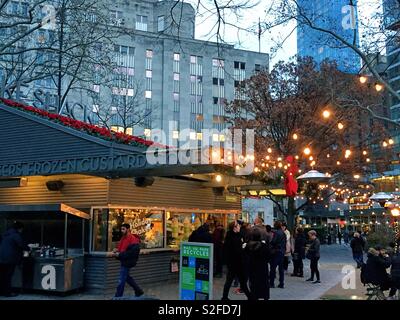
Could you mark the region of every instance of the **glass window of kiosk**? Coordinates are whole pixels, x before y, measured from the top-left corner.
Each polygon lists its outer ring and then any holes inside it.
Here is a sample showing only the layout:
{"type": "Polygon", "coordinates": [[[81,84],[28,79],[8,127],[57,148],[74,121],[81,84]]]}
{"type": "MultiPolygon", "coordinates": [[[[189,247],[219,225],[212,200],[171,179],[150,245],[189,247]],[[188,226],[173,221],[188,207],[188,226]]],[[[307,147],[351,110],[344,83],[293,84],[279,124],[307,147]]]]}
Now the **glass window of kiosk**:
{"type": "Polygon", "coordinates": [[[131,228],[131,232],[140,236],[142,249],[164,248],[164,211],[160,210],[141,209],[133,208],[112,208],[108,209],[105,208],[101,209],[93,209],[93,251],[110,251],[117,246],[122,236],[120,230],[123,223],[128,223],[131,228]]]}
{"type": "Polygon", "coordinates": [[[167,235],[166,240],[168,248],[179,248],[181,242],[187,241],[192,232],[202,225],[206,216],[202,213],[186,213],[174,212],[166,211],[166,233],[167,235]]]}

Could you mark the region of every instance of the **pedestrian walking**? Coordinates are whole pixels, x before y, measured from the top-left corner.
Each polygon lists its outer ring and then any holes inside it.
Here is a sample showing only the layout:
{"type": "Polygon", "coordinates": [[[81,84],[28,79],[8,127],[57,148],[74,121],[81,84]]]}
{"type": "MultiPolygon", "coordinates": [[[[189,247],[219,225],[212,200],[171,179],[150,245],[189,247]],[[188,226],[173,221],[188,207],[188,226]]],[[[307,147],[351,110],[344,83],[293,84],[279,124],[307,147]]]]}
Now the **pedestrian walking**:
{"type": "Polygon", "coordinates": [[[218,278],[222,277],[223,267],[223,243],[225,234],[225,230],[222,225],[221,223],[217,223],[217,225],[213,233],[214,254],[215,264],[215,271],[214,276],[218,278]]]}
{"type": "Polygon", "coordinates": [[[303,277],[304,276],[303,267],[303,259],[305,258],[306,236],[305,237],[303,228],[299,227],[297,227],[295,233],[294,247],[293,258],[293,263],[294,267],[293,272],[291,276],[303,277]]]}
{"type": "Polygon", "coordinates": [[[350,239],[349,231],[346,229],[344,232],[343,237],[344,243],[346,246],[349,245],[349,237],[350,239]]]}
{"type": "Polygon", "coordinates": [[[259,229],[256,228],[252,230],[251,236],[251,240],[245,245],[245,250],[248,254],[250,262],[249,278],[250,286],[250,290],[252,298],[257,300],[260,299],[269,300],[270,296],[269,287],[269,279],[268,262],[270,258],[270,252],[269,245],[266,241],[262,239],[262,234],[259,229]]]}
{"type": "Polygon", "coordinates": [[[318,238],[317,239],[317,234],[315,230],[310,230],[308,233],[311,242],[306,254],[306,258],[310,260],[311,277],[306,280],[307,281],[311,281],[314,283],[320,283],[320,275],[318,267],[318,262],[320,258],[320,242],[318,238]],[[316,281],[314,281],[314,274],[316,277],[316,281]]]}
{"type": "Polygon", "coordinates": [[[139,297],[145,293],[143,291],[136,282],[130,275],[130,271],[136,264],[139,257],[140,247],[140,237],[131,233],[129,224],[124,223],[121,227],[122,238],[119,243],[117,248],[113,251],[112,255],[118,259],[121,264],[120,268],[119,283],[116,290],[115,297],[122,297],[124,292],[125,284],[126,282],[132,287],[135,292],[135,296],[139,297]]]}
{"type": "Polygon", "coordinates": [[[390,289],[391,285],[390,277],[386,270],[391,264],[391,260],[389,256],[386,252],[382,247],[378,245],[374,248],[369,248],[367,256],[367,261],[365,267],[365,273],[364,277],[365,279],[365,283],[369,283],[380,286],[381,291],[385,291],[390,289]]]}
{"type": "Polygon", "coordinates": [[[338,230],[338,234],[337,235],[339,243],[340,246],[342,242],[342,234],[340,230],[338,230]]]}
{"type": "Polygon", "coordinates": [[[357,268],[361,268],[363,261],[364,250],[365,242],[358,232],[354,232],[354,238],[351,240],[350,245],[352,249],[353,258],[357,264],[357,268]]]}
{"type": "Polygon", "coordinates": [[[26,246],[21,235],[24,227],[21,222],[14,222],[13,226],[3,234],[0,246],[0,296],[13,297],[17,295],[16,293],[12,292],[12,277],[14,273],[15,269],[22,261],[23,255],[23,251],[29,251],[29,247],[26,246]]]}
{"type": "Polygon", "coordinates": [[[222,300],[229,300],[229,291],[233,281],[236,277],[239,279],[240,287],[249,300],[251,297],[249,289],[245,280],[244,270],[243,255],[243,245],[244,243],[242,235],[240,232],[240,224],[236,221],[230,222],[228,233],[227,231],[223,247],[225,259],[227,267],[227,272],[225,284],[224,284],[222,300]]]}
{"type": "Polygon", "coordinates": [[[283,263],[284,257],[286,250],[286,236],[282,229],[282,223],[279,221],[275,221],[274,226],[273,237],[271,243],[271,249],[270,272],[270,288],[274,288],[275,286],[276,269],[278,268],[279,272],[279,283],[278,288],[284,288],[284,270],[283,263]]]}

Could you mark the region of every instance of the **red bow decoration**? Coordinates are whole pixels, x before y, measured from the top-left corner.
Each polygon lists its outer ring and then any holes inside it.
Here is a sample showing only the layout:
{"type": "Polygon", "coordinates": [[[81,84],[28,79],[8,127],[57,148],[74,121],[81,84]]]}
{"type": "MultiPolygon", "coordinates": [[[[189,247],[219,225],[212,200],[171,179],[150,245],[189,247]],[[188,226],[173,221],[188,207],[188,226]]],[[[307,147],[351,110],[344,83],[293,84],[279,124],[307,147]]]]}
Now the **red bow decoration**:
{"type": "Polygon", "coordinates": [[[298,188],[298,184],[296,179],[295,177],[298,171],[298,167],[295,160],[293,156],[289,156],[286,158],[287,166],[286,174],[284,182],[286,193],[287,196],[292,197],[296,196],[298,188]]]}

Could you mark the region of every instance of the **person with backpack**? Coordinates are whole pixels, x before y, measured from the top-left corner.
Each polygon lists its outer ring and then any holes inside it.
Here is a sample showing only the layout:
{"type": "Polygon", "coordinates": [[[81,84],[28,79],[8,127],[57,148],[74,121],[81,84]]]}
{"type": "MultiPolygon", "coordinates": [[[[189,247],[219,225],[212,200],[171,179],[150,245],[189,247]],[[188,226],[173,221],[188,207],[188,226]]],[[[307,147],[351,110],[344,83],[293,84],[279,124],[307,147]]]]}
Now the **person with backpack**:
{"type": "Polygon", "coordinates": [[[358,232],[354,232],[354,238],[351,240],[350,245],[352,249],[353,257],[357,264],[357,268],[361,268],[363,264],[363,259],[365,242],[358,232]]]}
{"type": "Polygon", "coordinates": [[[124,292],[125,283],[127,283],[132,287],[135,292],[135,296],[139,297],[145,293],[143,291],[136,282],[130,275],[130,269],[136,266],[137,261],[139,257],[140,247],[140,238],[137,234],[132,234],[130,230],[130,224],[124,223],[121,227],[122,238],[119,243],[117,248],[114,250],[112,255],[118,259],[121,262],[119,281],[116,292],[115,297],[122,297],[124,292]]]}

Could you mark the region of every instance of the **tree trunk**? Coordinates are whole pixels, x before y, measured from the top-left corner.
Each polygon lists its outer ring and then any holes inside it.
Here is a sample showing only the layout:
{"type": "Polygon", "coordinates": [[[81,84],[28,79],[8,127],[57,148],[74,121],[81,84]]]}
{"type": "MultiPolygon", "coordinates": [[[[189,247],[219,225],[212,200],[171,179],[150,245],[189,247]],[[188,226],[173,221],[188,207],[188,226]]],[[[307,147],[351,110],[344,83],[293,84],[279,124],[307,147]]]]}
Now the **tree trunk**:
{"type": "Polygon", "coordinates": [[[288,207],[287,220],[287,224],[289,231],[293,232],[293,231],[295,227],[295,221],[296,213],[295,202],[294,197],[289,197],[288,200],[288,207]]]}

